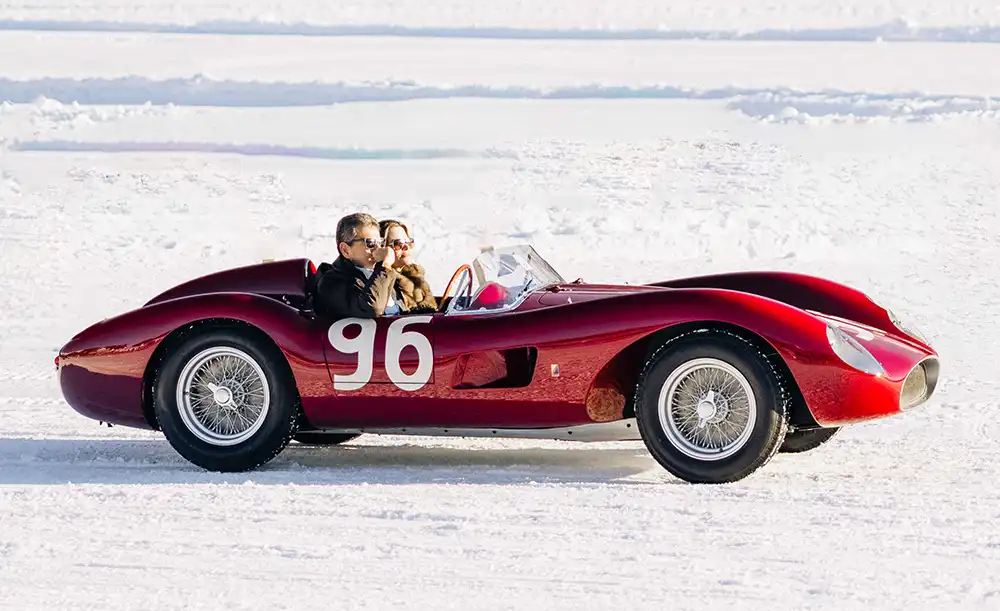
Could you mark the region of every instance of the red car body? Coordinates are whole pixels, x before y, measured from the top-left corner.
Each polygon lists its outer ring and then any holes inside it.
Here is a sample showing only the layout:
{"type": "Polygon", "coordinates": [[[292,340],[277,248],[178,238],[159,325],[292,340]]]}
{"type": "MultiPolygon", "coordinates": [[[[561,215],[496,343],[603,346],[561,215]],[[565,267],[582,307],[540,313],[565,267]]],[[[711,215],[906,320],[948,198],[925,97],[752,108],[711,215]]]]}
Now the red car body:
{"type": "Polygon", "coordinates": [[[794,430],[834,427],[898,414],[929,399],[938,380],[938,355],[917,333],[904,331],[891,314],[856,289],[816,277],[782,272],[746,272],[680,279],[648,285],[605,285],[557,282],[524,293],[520,301],[507,309],[441,313],[424,316],[392,316],[346,325],[317,317],[308,305],[316,268],[308,259],[292,259],[222,271],[176,286],[136,309],[87,327],[61,349],[57,361],[61,387],[68,404],[85,417],[125,426],[158,429],[151,386],[171,335],[210,321],[235,321],[259,329],[277,345],[290,367],[302,407],[302,430],[535,436],[586,440],[636,439],[633,399],[643,365],[657,346],[687,330],[705,327],[733,330],[751,339],[760,349],[777,355],[794,397],[788,419],[794,430]],[[885,369],[877,376],[850,366],[831,348],[830,327],[843,329],[856,338],[885,369]],[[362,347],[363,353],[335,349],[333,341],[362,347]],[[618,424],[588,436],[585,425],[618,424]]]}

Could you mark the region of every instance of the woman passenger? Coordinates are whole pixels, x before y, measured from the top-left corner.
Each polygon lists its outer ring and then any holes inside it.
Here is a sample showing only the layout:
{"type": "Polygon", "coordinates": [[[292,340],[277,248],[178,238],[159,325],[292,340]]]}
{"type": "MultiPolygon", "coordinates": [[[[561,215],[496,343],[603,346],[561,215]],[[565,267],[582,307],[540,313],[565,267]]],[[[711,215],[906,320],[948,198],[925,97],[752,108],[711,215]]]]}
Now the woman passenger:
{"type": "Polygon", "coordinates": [[[425,278],[425,269],[415,262],[413,248],[414,242],[406,225],[399,221],[391,219],[380,221],[380,233],[385,240],[386,245],[394,250],[395,258],[392,269],[400,275],[396,285],[403,301],[404,309],[411,313],[415,311],[437,311],[438,305],[431,289],[425,278]]]}

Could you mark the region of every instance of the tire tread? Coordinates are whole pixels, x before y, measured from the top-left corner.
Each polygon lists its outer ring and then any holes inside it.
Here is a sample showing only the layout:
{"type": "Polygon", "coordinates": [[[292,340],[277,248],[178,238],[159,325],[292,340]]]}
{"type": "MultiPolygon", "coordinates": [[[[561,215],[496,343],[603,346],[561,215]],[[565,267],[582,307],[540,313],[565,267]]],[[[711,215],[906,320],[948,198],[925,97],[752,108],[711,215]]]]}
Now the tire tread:
{"type": "Polygon", "coordinates": [[[236,325],[220,324],[216,325],[202,325],[185,331],[175,339],[155,371],[153,386],[154,409],[162,431],[175,450],[190,462],[210,471],[221,472],[252,471],[271,461],[286,448],[298,430],[302,415],[302,408],[291,370],[280,349],[268,338],[236,325]],[[222,449],[197,439],[180,420],[174,395],[176,380],[164,380],[165,374],[176,375],[183,363],[176,362],[192,345],[214,335],[220,345],[235,345],[246,351],[262,353],[263,359],[259,364],[271,378],[272,392],[278,392],[277,396],[272,395],[271,409],[278,419],[274,429],[264,437],[255,437],[231,448],[239,448],[227,456],[222,449]],[[290,402],[286,407],[281,402],[290,402]]]}
{"type": "MultiPolygon", "coordinates": [[[[643,430],[644,410],[638,408],[646,391],[646,385],[650,372],[668,352],[674,350],[678,343],[691,339],[703,334],[707,339],[723,337],[738,341],[752,352],[768,369],[773,383],[778,393],[775,403],[778,413],[778,429],[773,435],[775,439],[770,445],[769,451],[762,454],[748,466],[724,478],[712,481],[716,483],[729,483],[745,478],[762,467],[775,456],[782,444],[788,429],[788,419],[792,398],[788,388],[788,382],[779,372],[773,360],[778,355],[770,356],[762,352],[756,344],[744,337],[729,330],[705,327],[683,333],[665,342],[654,351],[646,361],[640,374],[633,399],[636,410],[636,417],[641,432],[643,430]]],[[[648,435],[642,435],[644,443],[649,451],[656,457],[656,452],[648,435]]],[[[669,471],[677,475],[669,466],[662,465],[669,471]]]]}

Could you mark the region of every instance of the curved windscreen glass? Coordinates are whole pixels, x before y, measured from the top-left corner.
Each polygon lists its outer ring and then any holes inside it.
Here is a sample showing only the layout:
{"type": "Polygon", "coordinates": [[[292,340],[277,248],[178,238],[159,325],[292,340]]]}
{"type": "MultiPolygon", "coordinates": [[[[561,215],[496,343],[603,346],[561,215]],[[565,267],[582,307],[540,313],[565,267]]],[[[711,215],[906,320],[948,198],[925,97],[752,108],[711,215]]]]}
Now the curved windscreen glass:
{"type": "Polygon", "coordinates": [[[566,282],[531,246],[519,245],[487,250],[478,255],[471,264],[474,274],[470,299],[466,280],[462,282],[449,308],[450,312],[484,312],[508,309],[518,304],[531,292],[552,284],[560,284],[566,282]]]}

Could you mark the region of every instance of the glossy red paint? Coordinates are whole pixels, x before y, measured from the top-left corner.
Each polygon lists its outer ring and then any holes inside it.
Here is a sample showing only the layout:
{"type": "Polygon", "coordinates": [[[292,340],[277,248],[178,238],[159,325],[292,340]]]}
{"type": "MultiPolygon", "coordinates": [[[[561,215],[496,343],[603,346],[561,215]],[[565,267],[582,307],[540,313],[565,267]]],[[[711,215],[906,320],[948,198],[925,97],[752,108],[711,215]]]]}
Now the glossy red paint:
{"type": "Polygon", "coordinates": [[[179,298],[144,307],[98,323],[81,332],[60,350],[60,381],[64,395],[72,407],[85,416],[127,426],[153,426],[143,415],[144,376],[155,350],[168,335],[195,322],[207,320],[226,320],[243,322],[266,332],[283,352],[293,372],[303,404],[312,407],[328,397],[330,388],[321,339],[326,327],[301,315],[295,308],[270,298],[244,293],[218,293],[179,298]]]}
{"type": "Polygon", "coordinates": [[[550,306],[570,304],[631,294],[659,290],[657,287],[641,285],[597,285],[579,284],[577,285],[563,285],[555,287],[541,294],[538,299],[539,305],[550,306]]]}
{"type": "Polygon", "coordinates": [[[892,323],[886,311],[857,289],[823,278],[803,274],[784,272],[748,271],[685,278],[653,283],[648,286],[672,288],[714,288],[731,290],[754,294],[786,303],[805,310],[810,310],[853,321],[892,333],[908,341],[915,341],[901,334],[892,323]]]}
{"type": "MultiPolygon", "coordinates": [[[[336,400],[329,411],[311,414],[310,419],[316,426],[329,428],[422,426],[527,428],[565,426],[591,422],[585,407],[586,394],[597,372],[620,350],[643,334],[644,329],[637,329],[589,332],[584,325],[574,329],[572,317],[555,317],[544,309],[502,315],[436,315],[430,324],[434,353],[434,382],[412,391],[401,389],[390,383],[370,384],[360,390],[331,390],[336,400]],[[463,375],[460,365],[470,356],[495,351],[515,350],[522,348],[536,348],[538,357],[532,371],[530,384],[524,386],[491,388],[459,388],[463,375]],[[551,364],[560,365],[560,376],[551,376],[551,364]]],[[[339,355],[327,346],[332,375],[349,374],[357,368],[357,358],[352,355],[339,355]]],[[[377,349],[374,370],[384,367],[383,351],[377,349]]],[[[378,321],[380,332],[397,317],[387,317],[378,321]]],[[[379,333],[375,346],[384,346],[379,333]]]]}
{"type": "MultiPolygon", "coordinates": [[[[678,289],[633,289],[617,292],[604,287],[589,291],[586,287],[563,288],[559,293],[541,293],[537,303],[507,314],[438,316],[432,324],[436,362],[434,375],[437,383],[409,393],[390,385],[369,389],[334,393],[347,408],[319,425],[332,427],[357,427],[374,418],[367,426],[507,426],[511,427],[562,426],[592,422],[585,409],[585,398],[599,372],[621,351],[656,331],[682,323],[721,322],[753,331],[777,350],[802,388],[809,408],[821,424],[836,425],[899,412],[897,392],[910,368],[930,353],[882,334],[872,351],[884,358],[889,377],[883,380],[856,371],[840,361],[827,343],[825,321],[786,304],[726,290],[678,289]],[[539,350],[531,385],[523,388],[457,389],[456,365],[463,356],[528,346],[539,350]],[[554,379],[549,373],[552,364],[559,364],[560,376],[554,379]],[[501,413],[489,413],[498,405],[506,403],[501,413]],[[545,402],[544,413],[532,403],[545,402]],[[339,415],[351,413],[349,423],[339,415]],[[562,304],[544,307],[546,301],[562,304]]],[[[346,356],[340,364],[331,364],[331,370],[349,374],[357,362],[346,356]]]]}
{"type": "Polygon", "coordinates": [[[112,344],[107,347],[82,349],[62,355],[58,374],[61,388],[65,399],[78,413],[91,419],[138,428],[153,428],[143,415],[141,399],[143,388],[142,373],[155,348],[156,341],[141,341],[131,345],[112,344]]]}
{"type": "MultiPolygon", "coordinates": [[[[816,421],[825,426],[839,426],[900,413],[899,397],[905,379],[917,364],[928,357],[937,358],[936,352],[925,348],[917,342],[902,342],[880,329],[863,325],[849,325],[862,331],[854,337],[881,363],[886,372],[884,376],[872,376],[846,366],[834,355],[826,359],[808,363],[790,362],[790,367],[816,421]]],[[[834,317],[820,317],[835,323],[834,317]]]]}
{"type": "MultiPolygon", "coordinates": [[[[385,317],[374,321],[371,382],[356,390],[335,389],[334,379],[358,370],[359,355],[334,349],[328,334],[333,321],[318,319],[303,307],[314,267],[307,259],[294,259],[212,274],[167,291],[142,308],[96,324],[75,337],[60,352],[60,378],[66,400],[85,417],[131,426],[151,426],[144,415],[143,401],[150,363],[166,336],[199,320],[236,320],[258,328],[275,342],[289,362],[308,423],[317,428],[473,427],[516,428],[562,427],[595,422],[595,414],[588,410],[588,399],[599,387],[630,396],[652,335],[683,325],[722,324],[752,334],[773,348],[787,365],[814,419],[822,425],[832,426],[900,413],[899,392],[906,375],[921,359],[937,356],[932,349],[902,335],[881,309],[857,291],[817,278],[783,273],[747,273],[678,280],[646,286],[569,284],[545,288],[528,297],[516,310],[497,313],[436,314],[407,328],[425,337],[433,353],[433,364],[426,385],[399,388],[385,370],[390,325],[411,317],[385,317]],[[805,308],[856,321],[875,335],[862,343],[881,361],[888,374],[880,378],[854,370],[837,358],[826,337],[828,321],[800,308],[805,308]]],[[[418,352],[409,346],[400,352],[400,368],[405,375],[415,372],[418,352]]]]}

